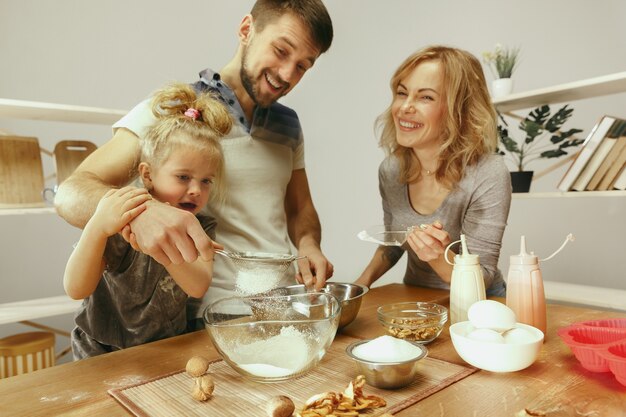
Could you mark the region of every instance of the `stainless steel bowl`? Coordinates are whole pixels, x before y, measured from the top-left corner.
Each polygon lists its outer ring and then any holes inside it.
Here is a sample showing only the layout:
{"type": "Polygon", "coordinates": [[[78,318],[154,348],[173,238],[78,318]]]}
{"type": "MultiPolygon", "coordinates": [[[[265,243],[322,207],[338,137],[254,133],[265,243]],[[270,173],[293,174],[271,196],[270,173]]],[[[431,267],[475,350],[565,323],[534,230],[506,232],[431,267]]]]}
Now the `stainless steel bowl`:
{"type": "Polygon", "coordinates": [[[354,361],[356,365],[358,373],[364,375],[367,383],[375,387],[383,389],[395,389],[403,387],[413,382],[417,376],[420,365],[420,361],[427,356],[428,351],[426,347],[416,342],[411,341],[407,341],[420,349],[421,353],[416,357],[409,360],[398,362],[374,362],[362,359],[353,354],[353,350],[360,345],[368,342],[371,340],[361,340],[351,344],[346,348],[346,352],[354,361]]]}
{"type": "MultiPolygon", "coordinates": [[[[356,317],[360,309],[362,298],[370,289],[365,286],[353,283],[328,282],[321,290],[321,292],[329,293],[337,298],[341,305],[341,313],[339,323],[339,330],[352,322],[356,317]]],[[[277,288],[272,290],[264,294],[281,295],[303,294],[307,292],[305,286],[300,284],[277,288]]]]}

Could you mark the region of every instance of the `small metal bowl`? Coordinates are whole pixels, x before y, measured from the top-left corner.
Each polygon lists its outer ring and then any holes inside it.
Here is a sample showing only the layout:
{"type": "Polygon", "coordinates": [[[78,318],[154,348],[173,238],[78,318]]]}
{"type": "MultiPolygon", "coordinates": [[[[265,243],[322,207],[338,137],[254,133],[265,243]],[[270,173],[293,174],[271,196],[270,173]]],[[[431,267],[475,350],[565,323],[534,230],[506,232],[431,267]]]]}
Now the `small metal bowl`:
{"type": "Polygon", "coordinates": [[[340,316],[339,329],[343,328],[352,322],[356,317],[360,309],[363,296],[369,291],[369,288],[365,286],[353,283],[347,283],[327,282],[322,291],[334,295],[340,302],[342,307],[340,316]]]}
{"type": "Polygon", "coordinates": [[[356,365],[358,373],[364,375],[367,383],[372,386],[383,389],[397,389],[411,384],[417,378],[420,361],[427,356],[428,352],[427,348],[421,344],[413,341],[407,341],[420,349],[421,353],[416,357],[409,360],[398,362],[374,362],[362,359],[353,354],[353,350],[360,345],[368,342],[371,340],[362,340],[350,344],[346,349],[347,355],[353,359],[356,365]]]}
{"type": "MultiPolygon", "coordinates": [[[[337,298],[341,305],[341,311],[339,324],[338,328],[340,329],[351,323],[356,317],[360,309],[363,296],[369,291],[368,287],[359,284],[351,283],[327,282],[325,286],[321,289],[321,292],[329,293],[337,298]]],[[[271,295],[282,295],[305,294],[307,290],[304,285],[299,284],[285,287],[276,288],[265,293],[271,295]]]]}

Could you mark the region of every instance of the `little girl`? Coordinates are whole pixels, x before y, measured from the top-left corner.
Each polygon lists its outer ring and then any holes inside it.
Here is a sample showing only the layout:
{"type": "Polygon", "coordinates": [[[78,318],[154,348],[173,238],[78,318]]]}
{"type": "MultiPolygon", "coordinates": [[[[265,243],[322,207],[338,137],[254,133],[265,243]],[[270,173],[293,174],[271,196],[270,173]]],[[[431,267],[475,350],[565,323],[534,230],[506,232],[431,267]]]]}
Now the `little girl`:
{"type": "Polygon", "coordinates": [[[225,107],[209,95],[197,95],[189,85],[175,84],[156,93],[151,106],[158,120],[142,140],[141,160],[137,170],[145,189],[129,186],[107,192],[101,199],[93,216],[87,224],[67,264],[64,279],[64,289],[71,298],[85,299],[75,318],[76,325],[71,336],[73,355],[76,360],[181,334],[186,329],[186,302],[188,297],[202,297],[207,290],[212,279],[213,263],[198,258],[195,262],[164,267],[149,256],[134,250],[119,233],[127,224],[144,210],[146,202],[152,198],[196,215],[206,232],[213,238],[215,224],[207,217],[198,214],[208,201],[213,182],[217,189],[211,198],[220,198],[224,160],[218,139],[229,132],[232,125],[231,117],[225,107]]]}

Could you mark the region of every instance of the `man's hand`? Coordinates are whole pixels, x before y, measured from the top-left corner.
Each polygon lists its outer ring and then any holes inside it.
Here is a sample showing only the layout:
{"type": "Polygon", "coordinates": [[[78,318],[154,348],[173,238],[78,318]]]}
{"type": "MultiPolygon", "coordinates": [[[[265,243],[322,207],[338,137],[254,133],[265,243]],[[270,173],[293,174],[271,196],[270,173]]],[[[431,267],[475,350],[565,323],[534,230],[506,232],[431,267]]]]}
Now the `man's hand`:
{"type": "Polygon", "coordinates": [[[334,267],[323,254],[319,248],[310,247],[312,248],[301,248],[298,254],[300,256],[304,255],[307,257],[298,261],[298,265],[299,271],[296,275],[296,280],[300,283],[304,284],[306,288],[313,288],[317,291],[324,287],[327,279],[331,278],[334,272],[334,267]]]}
{"type": "Polygon", "coordinates": [[[162,265],[167,266],[171,264],[179,265],[185,262],[194,262],[199,256],[206,261],[213,260],[213,243],[207,235],[197,219],[192,213],[152,200],[146,204],[147,209],[130,223],[130,230],[126,227],[123,232],[124,238],[138,250],[150,256],[162,265]]]}

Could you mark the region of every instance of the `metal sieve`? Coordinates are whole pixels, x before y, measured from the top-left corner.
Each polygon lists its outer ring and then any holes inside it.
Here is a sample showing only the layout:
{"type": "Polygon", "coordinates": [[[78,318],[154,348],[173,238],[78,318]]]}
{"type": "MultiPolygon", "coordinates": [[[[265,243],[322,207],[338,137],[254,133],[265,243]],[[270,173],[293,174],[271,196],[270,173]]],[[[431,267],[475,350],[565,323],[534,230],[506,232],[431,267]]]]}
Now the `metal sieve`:
{"type": "Polygon", "coordinates": [[[307,256],[297,256],[290,254],[283,254],[245,251],[239,252],[233,252],[224,250],[216,249],[215,252],[230,259],[239,270],[251,270],[261,268],[266,269],[270,269],[278,273],[281,273],[287,270],[293,261],[305,258],[307,256]]]}

